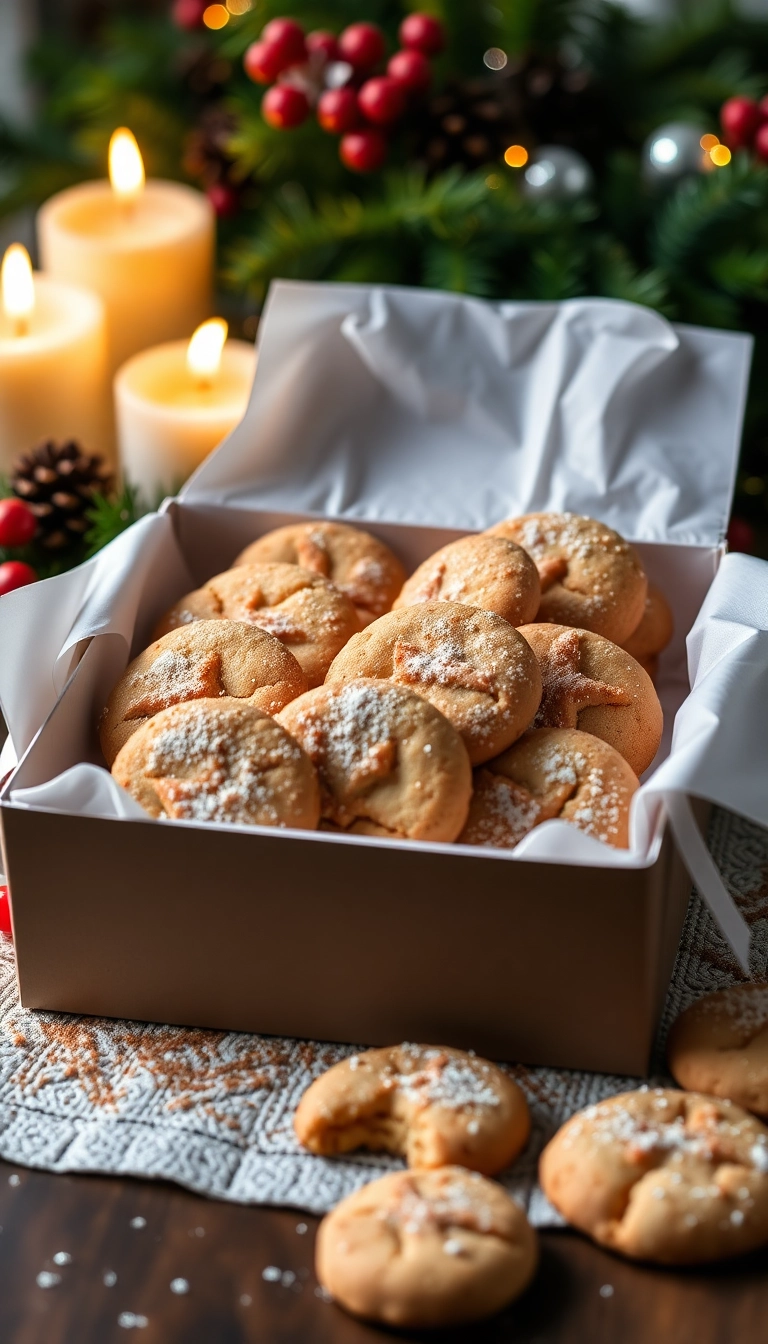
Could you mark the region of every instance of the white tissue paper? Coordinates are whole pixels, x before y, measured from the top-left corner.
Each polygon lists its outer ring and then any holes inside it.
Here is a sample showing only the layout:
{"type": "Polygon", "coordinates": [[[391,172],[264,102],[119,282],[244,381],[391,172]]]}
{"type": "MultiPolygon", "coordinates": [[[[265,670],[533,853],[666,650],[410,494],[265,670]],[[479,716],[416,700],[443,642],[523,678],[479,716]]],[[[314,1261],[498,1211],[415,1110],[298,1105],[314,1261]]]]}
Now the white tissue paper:
{"type": "MultiPolygon", "coordinates": [[[[569,510],[601,518],[637,544],[651,577],[663,586],[679,622],[675,646],[664,660],[660,694],[673,729],[633,803],[631,850],[617,851],[556,820],[536,828],[507,858],[618,867],[648,866],[656,858],[665,814],[694,878],[745,969],[750,939],[696,828],[688,797],[706,798],[768,826],[768,565],[751,557],[727,556],[718,567],[735,475],[750,356],[748,336],[672,325],[648,310],[615,301],[577,300],[556,304],[496,304],[426,291],[281,283],[274,286],[262,325],[258,368],[250,404],[242,423],[187,484],[177,503],[182,511],[224,506],[463,531],[480,530],[509,515],[541,509],[569,510]],[[683,637],[705,599],[687,640],[691,693],[686,695],[683,637]]],[[[29,747],[80,659],[68,691],[86,743],[90,699],[147,639],[152,618],[192,585],[168,512],[146,517],[81,569],[10,595],[0,605],[0,701],[12,739],[0,778],[29,747]]],[[[84,750],[51,780],[5,789],[12,805],[127,819],[146,815],[84,750]]],[[[317,833],[317,843],[392,843],[317,833]]]]}

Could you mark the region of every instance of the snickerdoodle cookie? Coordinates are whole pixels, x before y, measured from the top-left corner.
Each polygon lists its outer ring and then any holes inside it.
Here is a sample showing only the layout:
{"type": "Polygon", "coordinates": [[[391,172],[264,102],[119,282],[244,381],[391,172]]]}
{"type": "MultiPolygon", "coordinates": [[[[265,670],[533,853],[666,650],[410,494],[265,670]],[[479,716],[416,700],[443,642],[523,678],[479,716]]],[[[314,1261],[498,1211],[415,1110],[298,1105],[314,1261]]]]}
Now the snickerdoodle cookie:
{"type": "Polygon", "coordinates": [[[113,776],[151,816],[189,820],[314,829],[319,819],[320,805],[317,775],[309,758],[275,719],[240,699],[197,699],[169,707],[145,722],[122,747],[112,767],[113,776]]]}
{"type": "Polygon", "coordinates": [[[331,1156],[362,1148],[404,1156],[411,1167],[428,1168],[456,1164],[491,1176],[509,1165],[525,1146],[531,1129],[528,1108],[522,1090],[494,1064],[456,1049],[407,1044],[368,1051],[339,1062],[314,1081],[303,1096],[293,1122],[299,1141],[312,1152],[331,1156]]]}
{"type": "Polygon", "coordinates": [[[622,641],[622,646],[636,659],[652,678],[657,676],[659,656],[669,643],[674,631],[674,621],[670,606],[661,591],[653,585],[649,584],[643,615],[639,624],[629,637],[622,641]]]}
{"type": "Polygon", "coordinates": [[[300,744],[316,766],[320,777],[323,818],[336,828],[352,833],[449,842],[455,840],[465,822],[471,790],[471,769],[463,741],[447,719],[428,702],[406,688],[380,681],[361,679],[318,687],[293,701],[279,714],[279,722],[300,744]]]}
{"type": "Polygon", "coordinates": [[[619,534],[599,521],[568,513],[534,513],[502,522],[490,529],[488,535],[506,537],[524,548],[536,563],[539,573],[542,597],[537,620],[589,629],[620,644],[634,631],[642,619],[647,589],[647,580],[636,552],[619,534]]]}
{"type": "Polygon", "coordinates": [[[747,982],[732,985],[724,990],[703,996],[679,1016],[672,1027],[667,1044],[667,1054],[670,1071],[681,1086],[731,1100],[744,1108],[768,1118],[768,984],[747,982]]]}
{"type": "Polygon", "coordinates": [[[595,838],[620,849],[629,847],[629,808],[639,781],[623,757],[612,747],[595,736],[576,729],[543,728],[530,731],[510,749],[474,773],[474,788],[467,823],[459,839],[460,843],[499,848],[513,848],[535,825],[556,818],[567,821],[595,838]]]}
{"type": "Polygon", "coordinates": [[[465,604],[469,606],[495,612],[515,626],[535,620],[540,601],[540,582],[535,564],[522,548],[506,538],[481,535],[465,537],[446,545],[421,564],[404,585],[394,605],[395,609],[427,602],[440,601],[465,604]]]}
{"type": "Polygon", "coordinates": [[[566,1219],[601,1244],[627,1257],[671,1265],[694,1264],[738,1255],[768,1243],[768,1128],[736,1105],[704,1095],[659,1088],[643,1089],[609,1098],[576,1114],[557,1132],[540,1157],[540,1179],[545,1194],[566,1219]]]}
{"type": "Polygon", "coordinates": [[[420,604],[390,612],[353,637],[335,659],[326,677],[329,684],[360,677],[388,679],[411,689],[428,700],[448,718],[462,736],[473,765],[490,759],[519,737],[535,715],[541,696],[541,678],[538,663],[528,644],[509,623],[495,614],[454,603],[420,604]]]}
{"type": "Polygon", "coordinates": [[[385,544],[365,531],[346,524],[318,520],[284,526],[268,533],[249,545],[237,558],[235,565],[268,562],[292,563],[327,578],[354,603],[361,626],[365,625],[390,609],[405,579],[405,571],[399,560],[385,544]]]}
{"type": "Polygon", "coordinates": [[[315,1263],[318,1280],[337,1303],[356,1316],[395,1327],[414,1329],[462,1324],[479,1320],[499,1311],[523,1292],[534,1275],[538,1260],[537,1238],[522,1209],[497,1184],[454,1165],[435,1170],[395,1172],[370,1183],[343,1200],[322,1222],[317,1235],[315,1263]]]}
{"type": "Polygon", "coordinates": [[[353,603],[325,578],[291,564],[264,563],[240,566],[213,577],[200,588],[180,599],[164,616],[155,632],[155,639],[178,627],[200,620],[224,619],[257,626],[273,635],[288,647],[302,668],[311,687],[321,683],[334,657],[360,626],[353,603]]]}
{"type": "Polygon", "coordinates": [[[226,697],[247,700],[263,712],[275,714],[292,699],[308,690],[308,682],[296,659],[283,644],[257,626],[249,627],[236,621],[199,621],[173,630],[155,642],[131,662],[112,691],[99,724],[100,741],[106,761],[111,765],[123,744],[150,717],[173,704],[200,698],[226,697]]]}
{"type": "Polygon", "coordinates": [[[637,775],[647,769],[656,755],[662,735],[663,713],[651,679],[631,655],[614,643],[589,631],[544,622],[520,627],[520,631],[538,658],[543,684],[542,700],[533,726],[579,728],[606,741],[622,754],[637,775]]]}

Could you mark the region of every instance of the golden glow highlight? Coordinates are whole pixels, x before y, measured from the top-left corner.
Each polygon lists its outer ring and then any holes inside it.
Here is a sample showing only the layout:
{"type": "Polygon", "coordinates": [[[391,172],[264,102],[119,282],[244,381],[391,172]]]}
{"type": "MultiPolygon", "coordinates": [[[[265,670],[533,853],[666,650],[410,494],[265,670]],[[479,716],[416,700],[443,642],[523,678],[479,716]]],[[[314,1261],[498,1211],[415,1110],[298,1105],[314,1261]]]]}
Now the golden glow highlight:
{"type": "Polygon", "coordinates": [[[700,140],[700,145],[702,149],[709,153],[712,149],[720,143],[718,138],[715,134],[707,133],[702,136],[700,140]]]}
{"type": "Polygon", "coordinates": [[[143,160],[136,140],[131,131],[126,128],[120,128],[112,134],[109,146],[109,177],[115,195],[126,203],[136,199],[144,189],[145,175],[143,160]]]}
{"type": "Polygon", "coordinates": [[[513,144],[505,152],[504,157],[505,163],[509,166],[515,168],[523,168],[528,161],[529,157],[528,152],[523,145],[513,144]]]}
{"type": "Polygon", "coordinates": [[[29,319],[35,307],[34,279],[29,254],[23,245],[16,243],[9,246],[3,258],[0,276],[0,287],[2,291],[2,303],[5,316],[13,322],[18,335],[26,334],[29,326],[29,319]]]}
{"type": "Polygon", "coordinates": [[[213,30],[218,30],[222,28],[229,22],[230,14],[227,7],[223,4],[216,3],[208,6],[203,13],[203,22],[206,27],[213,30]]]}
{"type": "Polygon", "coordinates": [[[190,372],[203,385],[210,383],[219,371],[223,349],[228,333],[228,323],[218,317],[205,322],[198,327],[190,340],[187,351],[187,365],[190,372]]]}
{"type": "Polygon", "coordinates": [[[732,157],[730,149],[726,146],[718,143],[709,151],[712,162],[718,167],[724,167],[730,162],[732,157]]]}

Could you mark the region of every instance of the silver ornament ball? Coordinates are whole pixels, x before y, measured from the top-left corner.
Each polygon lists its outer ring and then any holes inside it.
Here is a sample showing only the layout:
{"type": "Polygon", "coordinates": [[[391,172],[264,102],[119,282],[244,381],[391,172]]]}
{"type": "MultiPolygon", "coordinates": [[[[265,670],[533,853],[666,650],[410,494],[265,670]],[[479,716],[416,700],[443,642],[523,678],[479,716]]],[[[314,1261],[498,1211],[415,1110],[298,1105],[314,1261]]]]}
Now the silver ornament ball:
{"type": "Polygon", "coordinates": [[[671,122],[658,127],[647,139],[643,148],[643,173],[647,182],[654,183],[675,182],[683,177],[703,172],[705,155],[700,142],[707,128],[681,122],[671,122]]]}
{"type": "Polygon", "coordinates": [[[524,171],[522,189],[527,198],[535,200],[557,200],[562,201],[579,199],[589,194],[593,185],[594,177],[591,167],[580,153],[563,146],[548,145],[537,148],[524,171]]]}

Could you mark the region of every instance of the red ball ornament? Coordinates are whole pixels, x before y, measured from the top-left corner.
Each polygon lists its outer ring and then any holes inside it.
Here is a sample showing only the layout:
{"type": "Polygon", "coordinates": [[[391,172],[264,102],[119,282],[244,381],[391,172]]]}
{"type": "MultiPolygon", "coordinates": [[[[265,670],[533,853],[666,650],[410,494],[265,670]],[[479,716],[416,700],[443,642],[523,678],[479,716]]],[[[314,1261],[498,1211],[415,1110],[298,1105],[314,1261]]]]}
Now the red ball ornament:
{"type": "Polygon", "coordinates": [[[293,20],[285,18],[276,18],[267,23],[261,34],[261,41],[267,43],[283,61],[283,68],[305,61],[307,52],[304,32],[300,25],[293,20]]]}
{"type": "Polygon", "coordinates": [[[274,82],[285,67],[282,57],[277,49],[270,44],[259,40],[248,47],[243,58],[244,69],[249,78],[257,83],[270,84],[274,82]]]}
{"type": "Polygon", "coordinates": [[[357,94],[352,88],[327,89],[320,97],[317,107],[317,119],[323,130],[333,134],[342,134],[355,128],[361,120],[357,94]]]}
{"type": "Polygon", "coordinates": [[[367,119],[376,125],[385,126],[391,125],[401,117],[405,110],[407,94],[403,86],[389,76],[377,76],[366,81],[359,90],[358,101],[361,109],[367,119]]]}
{"type": "Polygon", "coordinates": [[[360,173],[374,172],[383,165],[387,155],[387,140],[381,132],[373,129],[349,132],[342,139],[340,145],[340,159],[351,170],[360,173]]]}
{"type": "Polygon", "coordinates": [[[404,19],[399,30],[399,37],[403,47],[419,51],[427,56],[434,56],[441,52],[445,44],[445,34],[442,23],[431,15],[423,13],[414,13],[404,19]]]}
{"type": "Polygon", "coordinates": [[[11,560],[0,565],[0,598],[16,589],[36,581],[38,576],[35,570],[29,565],[20,561],[11,560]]]}
{"type": "Polygon", "coordinates": [[[262,113],[266,121],[274,128],[282,130],[293,129],[303,123],[309,115],[310,107],[306,94],[300,89],[290,84],[278,84],[269,89],[262,100],[262,113]]]}
{"type": "Polygon", "coordinates": [[[408,49],[397,52],[389,61],[387,67],[387,75],[410,92],[421,92],[427,89],[431,81],[431,67],[428,59],[423,53],[414,49],[408,49]]]}
{"type": "Polygon", "coordinates": [[[743,148],[750,144],[762,118],[759,105],[755,100],[742,96],[736,96],[727,100],[722,106],[720,112],[721,125],[730,148],[743,148]]]}
{"type": "Polygon", "coordinates": [[[310,56],[321,56],[327,61],[335,61],[338,57],[338,43],[334,34],[326,30],[317,30],[308,34],[306,38],[306,49],[310,56]]]}
{"type": "Polygon", "coordinates": [[[32,539],[37,529],[37,522],[30,508],[21,500],[17,498],[0,499],[0,547],[13,548],[27,545],[32,539]]]}
{"type": "Polygon", "coordinates": [[[755,537],[754,529],[748,521],[735,515],[730,521],[727,532],[727,539],[729,550],[733,552],[751,553],[754,547],[755,537]]]}
{"type": "Polygon", "coordinates": [[[12,938],[12,930],[10,909],[10,905],[8,897],[8,889],[3,884],[0,888],[0,933],[12,938]]]}
{"type": "Polygon", "coordinates": [[[175,24],[183,30],[193,30],[203,25],[203,13],[207,7],[208,0],[176,0],[172,9],[172,17],[175,24]]]}
{"type": "Polygon", "coordinates": [[[239,198],[237,191],[229,184],[222,182],[214,182],[206,188],[206,196],[211,203],[218,218],[227,219],[237,213],[239,198]]]}
{"type": "Polygon", "coordinates": [[[338,40],[338,53],[341,59],[347,62],[357,71],[366,71],[378,64],[385,55],[385,41],[383,33],[376,25],[361,22],[349,26],[343,31],[338,40]]]}
{"type": "Polygon", "coordinates": [[[768,122],[764,122],[757,130],[754,139],[754,149],[758,158],[765,162],[768,162],[768,122]]]}

